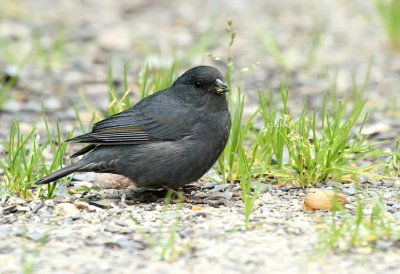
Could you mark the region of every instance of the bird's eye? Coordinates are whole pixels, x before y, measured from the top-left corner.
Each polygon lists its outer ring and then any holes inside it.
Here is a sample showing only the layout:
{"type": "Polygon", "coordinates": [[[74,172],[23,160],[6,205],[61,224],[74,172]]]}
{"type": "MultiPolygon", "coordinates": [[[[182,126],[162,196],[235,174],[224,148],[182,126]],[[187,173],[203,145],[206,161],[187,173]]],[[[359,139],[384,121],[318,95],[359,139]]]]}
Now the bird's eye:
{"type": "Polygon", "coordinates": [[[201,86],[201,83],[198,81],[195,82],[195,87],[198,88],[201,86]]]}

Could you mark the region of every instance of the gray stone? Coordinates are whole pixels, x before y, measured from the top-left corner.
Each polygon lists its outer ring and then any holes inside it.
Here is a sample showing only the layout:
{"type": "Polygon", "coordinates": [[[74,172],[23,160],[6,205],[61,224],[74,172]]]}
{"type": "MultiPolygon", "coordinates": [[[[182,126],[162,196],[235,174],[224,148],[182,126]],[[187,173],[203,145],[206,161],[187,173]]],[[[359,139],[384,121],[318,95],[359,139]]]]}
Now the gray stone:
{"type": "Polygon", "coordinates": [[[343,184],[343,183],[335,181],[329,180],[326,183],[326,185],[331,187],[339,189],[342,188],[343,184]]]}
{"type": "Polygon", "coordinates": [[[349,184],[344,186],[343,185],[342,192],[343,193],[349,196],[353,196],[355,194],[356,190],[353,184],[349,184]]]}
{"type": "Polygon", "coordinates": [[[230,188],[231,184],[218,184],[214,186],[215,187],[211,189],[210,192],[212,192],[225,191],[229,186],[230,188]]]}

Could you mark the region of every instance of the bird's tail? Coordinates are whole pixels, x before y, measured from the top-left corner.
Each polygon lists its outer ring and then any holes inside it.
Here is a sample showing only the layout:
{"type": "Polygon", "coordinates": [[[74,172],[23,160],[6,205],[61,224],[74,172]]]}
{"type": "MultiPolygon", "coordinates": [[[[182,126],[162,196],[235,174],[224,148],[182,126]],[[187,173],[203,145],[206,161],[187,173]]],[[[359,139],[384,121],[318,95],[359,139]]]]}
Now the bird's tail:
{"type": "Polygon", "coordinates": [[[38,180],[36,183],[37,184],[45,184],[49,183],[66,176],[79,170],[82,166],[83,165],[79,162],[76,163],[68,166],[67,166],[38,180]]]}

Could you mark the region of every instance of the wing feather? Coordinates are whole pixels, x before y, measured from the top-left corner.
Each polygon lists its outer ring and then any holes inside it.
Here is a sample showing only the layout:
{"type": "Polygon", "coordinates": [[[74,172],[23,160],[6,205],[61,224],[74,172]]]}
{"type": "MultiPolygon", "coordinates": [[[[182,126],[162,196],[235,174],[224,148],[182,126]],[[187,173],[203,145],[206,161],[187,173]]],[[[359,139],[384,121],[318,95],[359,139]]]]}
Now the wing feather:
{"type": "Polygon", "coordinates": [[[167,141],[176,140],[184,137],[188,135],[195,123],[194,115],[187,115],[190,111],[181,105],[169,99],[162,98],[163,96],[154,97],[151,104],[144,104],[150,100],[145,99],[129,109],[100,121],[93,126],[92,132],[87,133],[68,140],[73,142],[93,144],[110,145],[140,144],[152,142],[167,141]],[[158,104],[155,110],[153,103],[158,104]]]}

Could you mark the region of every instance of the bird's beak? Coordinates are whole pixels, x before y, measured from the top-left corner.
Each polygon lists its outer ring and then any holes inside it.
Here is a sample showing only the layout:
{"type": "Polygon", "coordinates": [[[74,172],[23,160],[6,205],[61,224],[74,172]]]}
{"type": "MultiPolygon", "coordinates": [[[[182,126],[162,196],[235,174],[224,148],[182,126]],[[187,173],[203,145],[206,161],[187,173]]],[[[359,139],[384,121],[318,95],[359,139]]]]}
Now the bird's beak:
{"type": "Polygon", "coordinates": [[[220,79],[216,79],[215,83],[216,91],[218,94],[222,94],[229,91],[229,87],[221,80],[220,79]]]}

